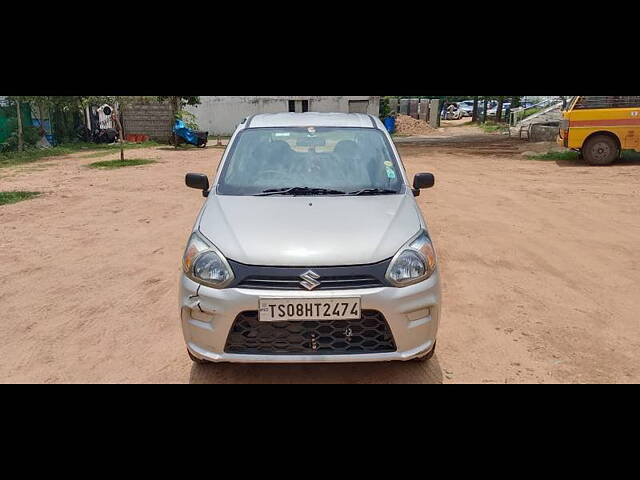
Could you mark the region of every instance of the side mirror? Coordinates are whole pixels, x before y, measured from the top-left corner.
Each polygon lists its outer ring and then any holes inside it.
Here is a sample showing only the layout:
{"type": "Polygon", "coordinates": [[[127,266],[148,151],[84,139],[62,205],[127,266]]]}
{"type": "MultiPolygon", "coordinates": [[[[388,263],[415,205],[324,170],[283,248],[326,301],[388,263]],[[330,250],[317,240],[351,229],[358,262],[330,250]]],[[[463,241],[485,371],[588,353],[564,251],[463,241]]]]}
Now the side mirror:
{"type": "Polygon", "coordinates": [[[413,183],[413,190],[414,196],[418,196],[420,194],[420,190],[433,187],[435,184],[435,179],[433,174],[429,173],[420,173],[415,175],[413,183]]]}
{"type": "Polygon", "coordinates": [[[208,178],[206,175],[194,173],[188,173],[185,178],[185,182],[188,187],[196,189],[202,190],[203,196],[207,197],[209,193],[209,187],[210,189],[208,178]]]}

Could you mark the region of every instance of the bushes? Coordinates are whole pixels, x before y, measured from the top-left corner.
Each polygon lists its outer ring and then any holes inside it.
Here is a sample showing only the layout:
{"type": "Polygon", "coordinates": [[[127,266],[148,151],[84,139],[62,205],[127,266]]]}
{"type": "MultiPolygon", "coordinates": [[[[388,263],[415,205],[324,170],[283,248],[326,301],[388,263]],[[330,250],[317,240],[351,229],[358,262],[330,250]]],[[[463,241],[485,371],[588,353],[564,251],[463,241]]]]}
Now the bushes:
{"type": "MultiPolygon", "coordinates": [[[[18,121],[15,103],[0,107],[0,139],[4,139],[0,144],[0,152],[8,152],[17,151],[18,147],[18,121]]],[[[35,146],[41,138],[40,132],[40,128],[32,126],[31,106],[27,103],[21,103],[21,111],[23,131],[23,139],[25,149],[35,146]]]]}
{"type": "Polygon", "coordinates": [[[390,97],[386,96],[380,98],[379,114],[379,118],[382,120],[387,117],[391,115],[391,110],[389,101],[390,97]]]}
{"type": "Polygon", "coordinates": [[[182,110],[176,113],[176,119],[183,121],[188,128],[195,131],[199,131],[199,127],[196,121],[196,116],[190,112],[182,110]]]}
{"type": "MultiPolygon", "coordinates": [[[[4,142],[0,143],[0,152],[6,152],[17,151],[18,147],[18,135],[17,118],[9,118],[5,127],[12,132],[8,138],[4,142]]],[[[23,139],[25,148],[33,147],[37,144],[41,137],[40,132],[40,128],[28,125],[23,127],[23,139]]]]}
{"type": "Polygon", "coordinates": [[[0,205],[12,204],[38,196],[41,192],[17,191],[12,192],[0,192],[0,205]]]}

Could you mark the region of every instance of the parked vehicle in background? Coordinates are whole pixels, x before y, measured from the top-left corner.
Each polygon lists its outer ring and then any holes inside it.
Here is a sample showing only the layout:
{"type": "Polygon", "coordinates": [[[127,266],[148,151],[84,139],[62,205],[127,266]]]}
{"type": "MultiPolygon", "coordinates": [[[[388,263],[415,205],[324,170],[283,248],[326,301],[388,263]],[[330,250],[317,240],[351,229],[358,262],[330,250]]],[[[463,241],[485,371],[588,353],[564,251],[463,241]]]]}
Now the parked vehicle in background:
{"type": "MultiPolygon", "coordinates": [[[[458,118],[469,117],[473,116],[474,100],[463,100],[465,101],[456,102],[455,104],[460,112],[458,118]]],[[[490,115],[496,116],[497,110],[498,102],[492,100],[487,103],[487,115],[492,116],[490,115]]],[[[482,116],[484,109],[484,101],[481,99],[479,99],[477,108],[478,110],[478,115],[482,116]]],[[[510,103],[506,101],[503,107],[503,112],[506,111],[506,107],[510,108],[510,103]]],[[[441,117],[443,119],[445,119],[445,110],[444,108],[441,117]]]]}
{"type": "MultiPolygon", "coordinates": [[[[509,111],[511,107],[511,103],[509,102],[504,102],[502,108],[502,114],[503,118],[507,118],[508,116],[509,111]]],[[[496,116],[497,114],[498,103],[496,101],[495,105],[488,109],[487,114],[490,116],[496,116]]]]}
{"type": "Polygon", "coordinates": [[[466,100],[464,101],[458,102],[458,107],[461,111],[463,117],[471,117],[473,114],[474,101],[472,100],[466,100]]]}
{"type": "Polygon", "coordinates": [[[622,150],[629,149],[640,151],[640,96],[577,96],[570,101],[567,108],[563,113],[563,118],[560,123],[558,142],[562,146],[578,151],[585,162],[591,165],[609,165],[620,157],[622,150]]]}
{"type": "Polygon", "coordinates": [[[171,136],[170,143],[176,146],[183,144],[190,144],[202,148],[206,147],[208,140],[208,132],[204,131],[195,131],[188,127],[183,120],[176,120],[173,130],[175,136],[171,136]]]}
{"type": "Polygon", "coordinates": [[[464,116],[462,110],[460,110],[457,103],[449,102],[451,103],[445,103],[444,107],[441,113],[441,119],[448,120],[459,120],[464,116]]]}
{"type": "Polygon", "coordinates": [[[205,174],[187,174],[187,186],[200,189],[207,199],[197,218],[185,250],[180,285],[180,307],[183,333],[189,355],[194,362],[360,362],[402,360],[428,360],[434,353],[440,314],[440,282],[435,251],[426,225],[414,197],[434,184],[433,174],[420,173],[410,182],[391,138],[381,121],[372,115],[335,113],[283,113],[257,115],[244,121],[235,132],[222,159],[211,188],[205,174]]]}

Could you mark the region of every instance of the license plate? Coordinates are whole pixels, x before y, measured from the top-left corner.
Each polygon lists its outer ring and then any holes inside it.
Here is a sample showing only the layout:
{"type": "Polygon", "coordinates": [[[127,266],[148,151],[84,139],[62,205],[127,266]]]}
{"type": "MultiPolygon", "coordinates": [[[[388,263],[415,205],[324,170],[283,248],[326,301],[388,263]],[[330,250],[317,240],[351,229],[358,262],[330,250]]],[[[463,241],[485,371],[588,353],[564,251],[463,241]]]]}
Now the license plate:
{"type": "Polygon", "coordinates": [[[283,321],[328,320],[340,320],[359,319],[361,316],[361,307],[360,298],[356,297],[350,297],[346,298],[327,298],[305,299],[275,298],[261,298],[259,301],[259,320],[264,322],[283,321]]]}

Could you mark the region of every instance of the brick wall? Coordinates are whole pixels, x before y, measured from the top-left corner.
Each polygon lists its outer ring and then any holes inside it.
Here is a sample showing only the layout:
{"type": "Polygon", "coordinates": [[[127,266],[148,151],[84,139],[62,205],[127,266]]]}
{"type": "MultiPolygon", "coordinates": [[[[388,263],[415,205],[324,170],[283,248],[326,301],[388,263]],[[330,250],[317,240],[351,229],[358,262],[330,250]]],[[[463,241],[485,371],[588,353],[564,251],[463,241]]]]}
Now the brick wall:
{"type": "Polygon", "coordinates": [[[173,124],[171,108],[170,104],[154,103],[147,103],[143,104],[134,104],[129,106],[123,110],[123,127],[126,135],[131,134],[142,134],[147,135],[153,140],[163,142],[167,142],[171,135],[171,131],[173,124]]]}

